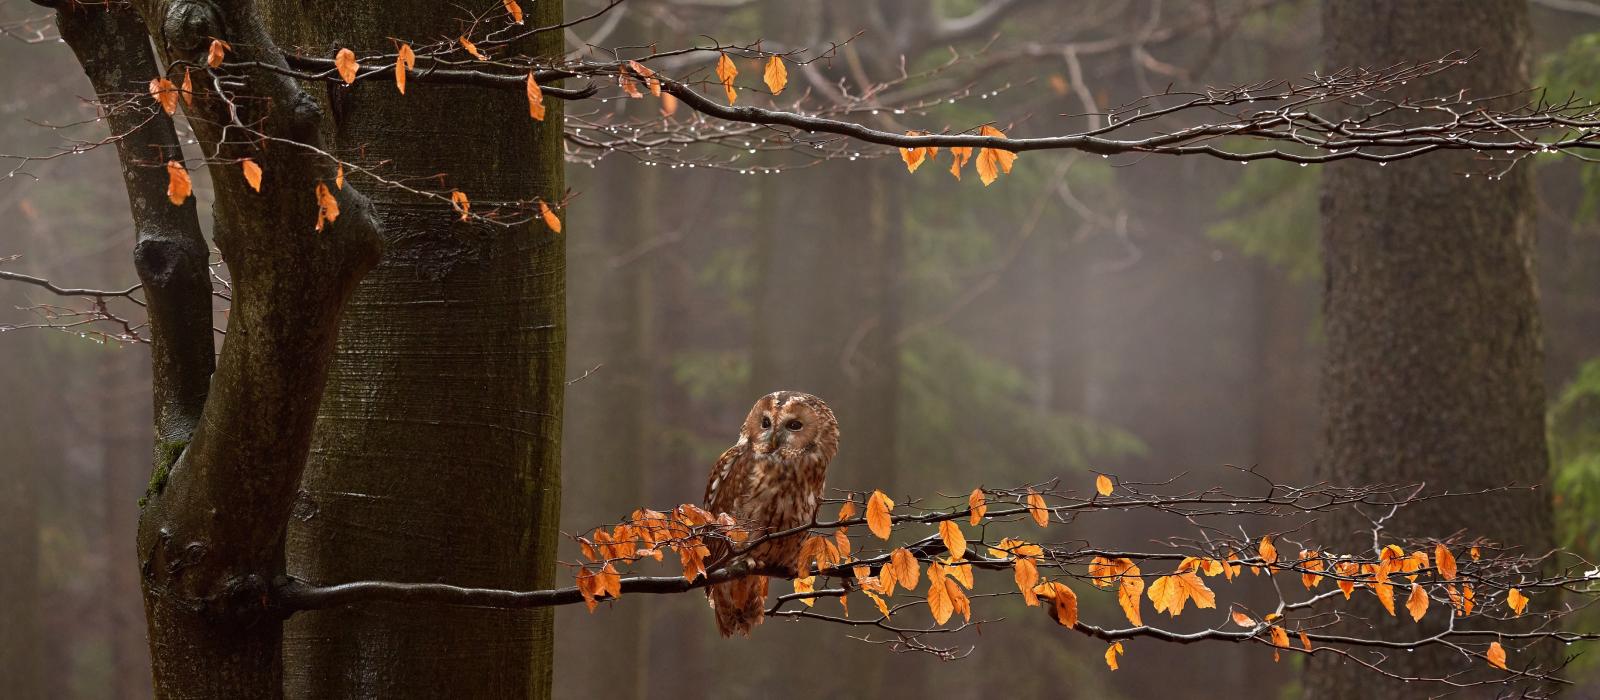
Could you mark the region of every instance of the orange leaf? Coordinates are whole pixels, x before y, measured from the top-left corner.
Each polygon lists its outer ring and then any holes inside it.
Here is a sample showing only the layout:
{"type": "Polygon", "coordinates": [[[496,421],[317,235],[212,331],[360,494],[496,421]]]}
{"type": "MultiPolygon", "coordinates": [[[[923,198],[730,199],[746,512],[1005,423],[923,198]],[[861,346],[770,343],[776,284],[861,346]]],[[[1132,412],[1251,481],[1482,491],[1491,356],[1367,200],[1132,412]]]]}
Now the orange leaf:
{"type": "MultiPolygon", "coordinates": [[[[964,621],[970,622],[971,614],[970,602],[968,598],[957,583],[955,579],[947,579],[944,582],[948,598],[949,598],[955,612],[959,612],[963,615],[964,621]]],[[[960,567],[964,569],[968,567],[960,567]]]]}
{"type": "Polygon", "coordinates": [[[580,567],[576,580],[577,587],[588,609],[592,614],[597,606],[596,595],[598,588],[597,574],[591,573],[586,567],[580,567]]]}
{"type": "Polygon", "coordinates": [[[1121,578],[1121,585],[1118,592],[1119,603],[1129,621],[1136,626],[1142,626],[1142,615],[1140,609],[1142,594],[1146,586],[1137,566],[1130,566],[1121,578]]]}
{"type": "Polygon", "coordinates": [[[1324,577],[1310,572],[1325,571],[1325,562],[1315,550],[1302,550],[1300,556],[1302,560],[1301,567],[1308,573],[1302,573],[1302,583],[1309,590],[1314,589],[1324,577]]]}
{"type": "Polygon", "coordinates": [[[1036,524],[1042,528],[1048,526],[1049,522],[1050,512],[1043,497],[1030,488],[1026,499],[1026,503],[1029,509],[1031,517],[1036,524]]]}
{"type": "Polygon", "coordinates": [[[973,568],[962,563],[952,558],[947,557],[941,567],[941,571],[952,579],[958,581],[967,589],[971,589],[974,584],[974,579],[973,568]]]}
{"type": "Polygon", "coordinates": [[[1429,604],[1429,598],[1423,590],[1422,586],[1413,584],[1412,591],[1407,600],[1406,607],[1415,621],[1420,621],[1425,614],[1429,604]]]}
{"type": "Polygon", "coordinates": [[[1186,602],[1192,599],[1198,608],[1215,608],[1215,594],[1204,583],[1197,573],[1190,571],[1184,572],[1158,578],[1149,588],[1148,595],[1153,602],[1157,612],[1165,612],[1173,616],[1180,614],[1186,602]]]}
{"type": "Polygon", "coordinates": [[[783,61],[778,55],[772,55],[766,65],[763,78],[773,95],[781,94],[787,83],[787,71],[783,61]]]}
{"type": "Polygon", "coordinates": [[[663,117],[670,117],[676,112],[678,105],[678,99],[670,93],[664,93],[661,95],[662,101],[661,112],[663,117]]]}
{"type": "Polygon", "coordinates": [[[1528,598],[1516,588],[1510,588],[1507,594],[1507,604],[1519,617],[1528,603],[1528,598]]]}
{"type": "Polygon", "coordinates": [[[620,575],[611,563],[606,563],[598,577],[600,586],[602,591],[612,598],[618,598],[621,596],[620,575]]]}
{"type": "Polygon", "coordinates": [[[335,182],[336,186],[336,189],[342,189],[345,181],[343,164],[339,163],[337,167],[335,182]]]}
{"type": "Polygon", "coordinates": [[[882,539],[886,540],[890,538],[892,522],[890,513],[895,503],[880,491],[875,490],[867,503],[867,522],[872,533],[882,539]]]}
{"type": "Polygon", "coordinates": [[[970,514],[969,525],[978,526],[986,514],[987,508],[983,491],[979,488],[975,488],[969,496],[968,503],[970,514]]]}
{"type": "Polygon", "coordinates": [[[504,5],[511,18],[514,23],[519,25],[523,23],[523,12],[516,0],[504,0],[504,5]]]}
{"type": "Polygon", "coordinates": [[[1048,596],[1052,601],[1052,607],[1049,612],[1051,617],[1060,625],[1070,628],[1078,622],[1078,603],[1076,593],[1064,584],[1057,582],[1050,582],[1048,586],[1050,590],[1048,596]]]}
{"type": "Polygon", "coordinates": [[[662,95],[661,88],[661,83],[652,70],[633,60],[629,60],[626,65],[638,75],[646,81],[646,84],[652,95],[659,97],[662,95]]]}
{"type": "Polygon", "coordinates": [[[211,68],[218,68],[222,64],[226,51],[231,50],[231,45],[227,42],[223,40],[214,38],[209,47],[207,59],[207,65],[211,68]]]}
{"type": "Polygon", "coordinates": [[[1275,546],[1272,544],[1270,536],[1264,536],[1260,542],[1259,551],[1260,558],[1267,564],[1271,564],[1277,562],[1277,552],[1275,546]]]}
{"type": "Polygon", "coordinates": [[[1349,561],[1336,563],[1335,570],[1342,577],[1337,581],[1337,585],[1343,593],[1346,599],[1349,600],[1356,585],[1354,581],[1348,579],[1359,574],[1360,570],[1360,566],[1355,562],[1350,562],[1349,561]]]}
{"type": "Polygon", "coordinates": [[[1462,589],[1462,603],[1459,615],[1464,617],[1470,615],[1474,606],[1474,594],[1473,587],[1469,584],[1463,584],[1462,589]]]}
{"type": "MultiPolygon", "coordinates": [[[[1289,641],[1286,631],[1280,627],[1275,625],[1271,627],[1271,643],[1274,647],[1287,649],[1289,646],[1289,641]]],[[[1279,661],[1279,653],[1275,648],[1274,653],[1274,659],[1275,663],[1279,661]]]]}
{"type": "Polygon", "coordinates": [[[953,160],[950,172],[959,182],[960,179],[960,172],[963,166],[971,159],[972,151],[972,147],[950,147],[953,160]]]}
{"type": "Polygon", "coordinates": [[[941,625],[947,622],[955,610],[954,604],[950,596],[950,589],[945,585],[948,581],[930,578],[929,591],[927,597],[927,603],[930,611],[936,623],[941,625]]]}
{"type": "Polygon", "coordinates": [[[1476,561],[1480,560],[1481,554],[1479,548],[1475,546],[1470,549],[1470,555],[1473,560],[1476,561]]]}
{"type": "Polygon", "coordinates": [[[1382,581],[1374,582],[1373,590],[1380,602],[1391,616],[1395,615],[1395,608],[1393,590],[1393,585],[1382,581]]]}
{"type": "Polygon", "coordinates": [[[1304,650],[1308,652],[1312,651],[1313,649],[1311,641],[1307,634],[1303,630],[1297,634],[1304,650]]]}
{"type": "Polygon", "coordinates": [[[1254,627],[1256,623],[1254,619],[1244,612],[1235,610],[1231,613],[1231,617],[1234,623],[1241,627],[1249,628],[1254,627]]]}
{"type": "Polygon", "coordinates": [[[408,71],[415,66],[415,55],[413,49],[407,44],[402,44],[398,52],[394,70],[396,87],[401,94],[405,94],[406,83],[408,71]]]}
{"type": "MultiPolygon", "coordinates": [[[[809,593],[814,592],[814,576],[806,576],[801,578],[797,578],[792,581],[795,593],[809,593]]],[[[813,607],[816,598],[808,597],[799,600],[808,607],[813,607]]]]}
{"type": "Polygon", "coordinates": [[[720,53],[716,68],[718,78],[724,88],[730,105],[736,101],[737,94],[733,84],[738,72],[737,67],[726,53],[720,53]]]}
{"type": "Polygon", "coordinates": [[[178,88],[168,79],[163,76],[150,80],[149,87],[149,92],[157,101],[165,112],[170,116],[176,112],[178,97],[178,88]]]}
{"type": "Polygon", "coordinates": [[[545,201],[540,201],[540,215],[546,225],[555,233],[562,233],[562,222],[548,205],[545,201]]]}
{"type": "Polygon", "coordinates": [[[890,610],[884,599],[872,591],[863,589],[863,591],[874,603],[880,611],[880,612],[886,619],[890,614],[890,610]]]}
{"type": "Polygon", "coordinates": [[[952,559],[960,559],[966,551],[966,538],[954,521],[946,520],[940,523],[939,532],[942,540],[952,559]]]}
{"type": "Polygon", "coordinates": [[[898,548],[891,552],[890,565],[896,582],[909,591],[917,587],[921,575],[919,563],[911,553],[904,548],[898,548]]]}
{"type": "Polygon", "coordinates": [[[630,98],[641,98],[642,94],[638,87],[636,82],[623,73],[619,73],[617,78],[619,86],[622,88],[626,96],[630,98]]]}
{"type": "Polygon", "coordinates": [[[1107,476],[1102,474],[1097,476],[1096,481],[1096,487],[1097,493],[1101,496],[1110,496],[1113,491],[1113,481],[1107,476]]]}
{"type": "Polygon", "coordinates": [[[259,192],[261,188],[262,170],[260,166],[251,159],[246,158],[241,161],[241,166],[243,173],[248,185],[254,190],[259,192]]]}
{"type": "Polygon", "coordinates": [[[691,582],[706,573],[704,560],[710,553],[708,548],[700,544],[696,537],[678,548],[683,575],[685,579],[691,582]]]}
{"type": "Polygon", "coordinates": [[[465,221],[469,220],[470,203],[467,195],[459,190],[453,190],[450,194],[450,198],[452,206],[460,215],[460,220],[465,221]]]}
{"type": "Polygon", "coordinates": [[[181,87],[181,92],[185,105],[191,108],[193,107],[193,84],[189,69],[185,67],[183,81],[181,87]]]}
{"type": "Polygon", "coordinates": [[[175,205],[181,205],[188,199],[192,192],[192,186],[189,174],[182,164],[175,160],[169,160],[166,164],[169,180],[167,194],[170,202],[175,205]]]}
{"type": "MultiPolygon", "coordinates": [[[[981,180],[986,187],[997,178],[1000,173],[1009,173],[1017,156],[1014,152],[998,149],[985,147],[980,149],[976,166],[981,180]]],[[[1005,138],[1004,133],[991,126],[986,125],[980,128],[980,135],[1001,138],[1005,138]]]]}
{"type": "Polygon", "coordinates": [[[479,60],[488,61],[488,56],[484,53],[469,39],[464,35],[460,35],[458,40],[464,50],[479,60]]]}
{"type": "Polygon", "coordinates": [[[324,182],[318,181],[315,192],[319,210],[315,231],[322,231],[325,224],[334,222],[340,214],[338,202],[324,182]]]}
{"type": "Polygon", "coordinates": [[[1435,565],[1442,577],[1447,580],[1453,580],[1457,578],[1458,570],[1456,561],[1452,553],[1442,544],[1438,544],[1435,549],[1434,560],[1435,565]]]}
{"type": "Polygon", "coordinates": [[[338,74],[346,85],[351,84],[357,76],[359,66],[353,52],[348,48],[342,48],[336,54],[335,63],[338,74]]]}
{"type": "Polygon", "coordinates": [[[1038,575],[1036,566],[1032,558],[1019,558],[1014,561],[1014,581],[1028,606],[1038,606],[1037,596],[1031,591],[1038,582],[1038,575]]]}
{"type": "Polygon", "coordinates": [[[845,501],[841,506],[835,521],[843,521],[848,520],[854,517],[856,513],[856,506],[853,501],[845,501]]]}
{"type": "Polygon", "coordinates": [[[541,121],[545,119],[546,110],[543,100],[542,90],[536,81],[531,71],[526,78],[526,91],[530,115],[533,119],[541,121]]]}
{"type": "Polygon", "coordinates": [[[1486,657],[1490,665],[1501,670],[1509,670],[1506,665],[1507,657],[1506,652],[1498,641],[1491,643],[1486,652],[1486,657]]]}
{"type": "MultiPolygon", "coordinates": [[[[903,160],[906,165],[908,172],[913,173],[918,169],[924,160],[927,154],[926,149],[919,147],[913,148],[900,148],[899,150],[903,160]]],[[[908,132],[908,135],[916,135],[916,132],[908,132]]]]}
{"type": "Polygon", "coordinates": [[[1119,641],[1109,645],[1105,653],[1105,661],[1110,670],[1115,671],[1119,668],[1117,660],[1117,656],[1124,653],[1123,643],[1119,641]]]}

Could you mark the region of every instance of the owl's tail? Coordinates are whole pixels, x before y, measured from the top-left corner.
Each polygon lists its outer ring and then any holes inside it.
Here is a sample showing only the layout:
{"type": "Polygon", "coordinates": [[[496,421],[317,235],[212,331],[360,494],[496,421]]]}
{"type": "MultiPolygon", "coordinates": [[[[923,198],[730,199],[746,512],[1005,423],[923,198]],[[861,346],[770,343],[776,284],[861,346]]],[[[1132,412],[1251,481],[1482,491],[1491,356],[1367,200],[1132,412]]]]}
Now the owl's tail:
{"type": "Polygon", "coordinates": [[[768,589],[768,578],[764,576],[748,576],[710,586],[707,593],[720,633],[725,637],[731,637],[735,632],[749,638],[753,628],[763,622],[765,602],[768,589]]]}

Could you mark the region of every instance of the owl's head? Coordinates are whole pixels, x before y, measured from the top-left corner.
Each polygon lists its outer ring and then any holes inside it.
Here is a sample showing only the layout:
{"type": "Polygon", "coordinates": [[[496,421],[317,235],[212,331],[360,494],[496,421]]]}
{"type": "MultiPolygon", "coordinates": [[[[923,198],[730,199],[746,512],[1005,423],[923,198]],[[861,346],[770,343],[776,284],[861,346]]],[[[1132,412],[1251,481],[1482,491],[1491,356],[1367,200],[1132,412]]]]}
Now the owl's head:
{"type": "Polygon", "coordinates": [[[837,450],[839,434],[837,421],[827,404],[813,395],[794,391],[777,391],[759,398],[747,417],[741,431],[741,440],[751,445],[755,454],[772,456],[790,461],[807,454],[829,461],[837,450]]]}

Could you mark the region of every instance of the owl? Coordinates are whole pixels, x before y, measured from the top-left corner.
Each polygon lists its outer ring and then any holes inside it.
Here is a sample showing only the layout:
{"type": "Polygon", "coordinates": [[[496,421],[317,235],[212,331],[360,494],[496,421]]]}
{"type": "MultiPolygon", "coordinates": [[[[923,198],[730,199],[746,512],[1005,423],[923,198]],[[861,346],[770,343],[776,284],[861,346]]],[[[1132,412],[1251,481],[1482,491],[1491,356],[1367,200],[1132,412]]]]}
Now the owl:
{"type": "MultiPolygon", "coordinates": [[[[710,472],[705,498],[705,508],[712,513],[730,513],[753,538],[772,532],[788,530],[813,522],[823,492],[826,469],[837,451],[839,434],[835,415],[821,399],[801,392],[779,391],[760,397],[743,422],[736,444],[723,453],[710,472]]],[[[726,637],[737,632],[746,636],[763,620],[768,581],[765,576],[750,576],[710,586],[706,591],[721,634],[726,637]]],[[[758,566],[792,566],[802,545],[803,532],[761,543],[741,556],[758,566]]],[[[729,553],[730,542],[719,539],[707,543],[712,553],[707,561],[719,561],[729,553]]]]}

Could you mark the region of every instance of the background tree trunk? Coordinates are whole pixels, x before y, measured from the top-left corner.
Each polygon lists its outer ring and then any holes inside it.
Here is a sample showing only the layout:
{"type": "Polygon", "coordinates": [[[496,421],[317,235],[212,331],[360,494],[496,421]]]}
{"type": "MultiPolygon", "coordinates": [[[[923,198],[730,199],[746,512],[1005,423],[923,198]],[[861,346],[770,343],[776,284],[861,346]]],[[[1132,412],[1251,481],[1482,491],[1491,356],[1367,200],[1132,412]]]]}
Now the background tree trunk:
{"type": "MultiPolygon", "coordinates": [[[[538,223],[507,228],[459,221],[447,206],[376,185],[370,189],[387,246],[380,265],[364,279],[343,318],[335,359],[286,545],[288,574],[316,583],[379,579],[519,589],[546,588],[553,582],[560,490],[559,467],[565,343],[564,239],[538,223]]],[[[285,695],[305,698],[542,697],[549,695],[553,628],[550,610],[502,611],[380,604],[301,614],[288,624],[285,643],[285,695]]],[[[376,81],[329,92],[334,144],[344,157],[391,165],[390,173],[436,173],[477,202],[562,198],[561,107],[552,99],[545,122],[530,121],[522,94],[464,86],[411,85],[402,97],[390,83],[376,81]]],[[[422,0],[364,4],[281,1],[264,3],[274,35],[317,56],[348,46],[362,55],[393,49],[389,37],[430,37],[460,12],[452,6],[422,0]]],[[[560,55],[561,32],[545,32],[513,49],[531,55],[560,55]]],[[[558,2],[529,6],[527,27],[560,23],[558,2]]]]}
{"type": "MultiPolygon", "coordinates": [[[[1336,163],[1324,170],[1322,215],[1327,345],[1322,404],[1325,441],[1319,476],[1339,484],[1423,481],[1432,492],[1485,489],[1509,483],[1542,485],[1547,475],[1540,325],[1532,268],[1530,169],[1524,166],[1491,181],[1479,174],[1484,164],[1471,153],[1451,152],[1379,167],[1369,163],[1336,163]]],[[[1340,0],[1323,6],[1327,68],[1435,59],[1453,51],[1479,52],[1472,62],[1402,88],[1408,95],[1443,94],[1466,88],[1468,96],[1488,97],[1526,88],[1527,3],[1514,0],[1393,2],[1340,0]]],[[[1476,497],[1469,507],[1445,499],[1409,507],[1387,524],[1382,539],[1468,531],[1540,554],[1551,544],[1551,512],[1546,490],[1476,497]]],[[[1439,690],[1387,681],[1333,655],[1316,655],[1308,668],[1305,683],[1314,698],[1425,697],[1439,690]]],[[[1348,518],[1324,520],[1322,541],[1331,547],[1371,548],[1370,525],[1348,518]]],[[[1437,676],[1459,668],[1460,656],[1419,652],[1399,656],[1394,672],[1437,676]]],[[[1446,619],[1438,614],[1418,625],[1390,617],[1372,605],[1383,636],[1402,638],[1427,634],[1446,619]]],[[[1514,666],[1535,658],[1508,643],[1514,666]]]]}
{"type": "MultiPolygon", "coordinates": [[[[1,423],[0,444],[5,445],[6,456],[0,460],[0,552],[6,552],[7,575],[0,577],[0,678],[7,695],[20,698],[44,697],[45,668],[42,663],[45,638],[41,624],[40,555],[37,505],[39,498],[37,483],[39,448],[35,443],[34,431],[26,424],[8,420],[1,423]]],[[[34,374],[35,357],[30,352],[20,361],[0,363],[0,395],[19,396],[34,374]]]]}

